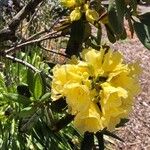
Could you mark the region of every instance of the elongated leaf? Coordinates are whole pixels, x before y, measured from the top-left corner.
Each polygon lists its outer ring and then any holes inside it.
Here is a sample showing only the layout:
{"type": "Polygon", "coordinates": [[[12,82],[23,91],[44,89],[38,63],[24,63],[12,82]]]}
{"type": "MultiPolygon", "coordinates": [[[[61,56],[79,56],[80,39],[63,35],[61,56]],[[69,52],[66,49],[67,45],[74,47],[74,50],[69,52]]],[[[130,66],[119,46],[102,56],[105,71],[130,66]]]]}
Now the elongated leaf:
{"type": "Polygon", "coordinates": [[[17,90],[18,94],[25,96],[29,98],[30,98],[31,95],[28,85],[22,84],[17,86],[17,90]]]}
{"type": "Polygon", "coordinates": [[[65,99],[61,98],[60,99],[52,102],[51,107],[53,111],[62,113],[65,108],[67,107],[67,103],[66,103],[65,99]]]}
{"type": "Polygon", "coordinates": [[[50,98],[51,94],[52,93],[47,93],[45,94],[41,97],[40,101],[46,101],[50,98]]]}
{"type": "Polygon", "coordinates": [[[71,122],[74,118],[74,116],[69,114],[66,115],[66,116],[62,118],[52,127],[52,131],[57,132],[68,125],[70,122],[71,124],[71,122]]]}
{"type": "Polygon", "coordinates": [[[27,83],[31,92],[33,93],[34,91],[34,74],[29,68],[27,71],[27,83]]]}
{"type": "Polygon", "coordinates": [[[113,30],[113,32],[117,35],[121,34],[121,29],[120,24],[118,18],[116,7],[115,0],[109,0],[108,15],[108,19],[111,26],[113,30]]]}
{"type": "Polygon", "coordinates": [[[125,124],[130,120],[128,119],[125,118],[121,119],[120,123],[116,125],[117,129],[119,127],[125,126],[125,124]]]}
{"type": "Polygon", "coordinates": [[[148,13],[145,13],[141,15],[138,16],[141,22],[142,23],[148,26],[150,26],[150,12],[146,12],[148,13]]]}
{"type": "Polygon", "coordinates": [[[104,141],[103,132],[97,132],[96,135],[99,145],[99,150],[104,150],[105,146],[104,145],[104,141]]]}
{"type": "Polygon", "coordinates": [[[71,29],[70,38],[67,44],[66,53],[68,56],[77,55],[79,55],[80,51],[81,52],[83,40],[85,33],[84,35],[85,27],[84,23],[82,19],[81,19],[77,21],[74,21],[71,26],[71,29]]]}
{"type": "Polygon", "coordinates": [[[106,129],[103,133],[108,136],[112,137],[120,141],[124,142],[123,139],[122,139],[115,134],[107,130],[106,129]]]}
{"type": "Polygon", "coordinates": [[[3,93],[4,97],[9,101],[12,101],[12,103],[15,102],[25,105],[27,105],[31,103],[30,99],[22,95],[11,93],[3,93]]]}
{"type": "Polygon", "coordinates": [[[117,30],[120,30],[119,37],[122,41],[123,40],[127,38],[127,34],[124,26],[124,18],[127,8],[127,7],[124,0],[115,0],[116,4],[117,13],[118,19],[119,29],[117,30]]]}
{"type": "Polygon", "coordinates": [[[121,24],[122,25],[123,25],[123,21],[126,9],[125,1],[123,0],[115,0],[116,6],[118,17],[118,19],[121,24]]]}
{"type": "Polygon", "coordinates": [[[25,107],[27,108],[22,109],[20,113],[19,112],[19,117],[24,117],[22,118],[27,117],[28,117],[32,115],[36,110],[34,108],[30,107],[25,107]]]}
{"type": "Polygon", "coordinates": [[[146,48],[150,50],[150,26],[148,26],[142,23],[135,21],[133,22],[135,23],[133,23],[135,31],[139,39],[146,48]]]}
{"type": "Polygon", "coordinates": [[[22,132],[26,132],[31,129],[34,125],[35,124],[36,124],[40,116],[41,110],[40,109],[38,110],[32,115],[28,118],[26,118],[22,119],[21,123],[20,124],[19,130],[22,132]]]}
{"type": "Polygon", "coordinates": [[[126,34],[124,26],[124,17],[126,10],[126,6],[124,0],[109,0],[108,15],[109,22],[113,30],[113,31],[116,35],[118,39],[125,39],[127,35],[126,34]]]}
{"type": "Polygon", "coordinates": [[[94,134],[93,133],[85,132],[84,134],[84,138],[81,144],[81,150],[91,150],[94,145],[94,134]]]}
{"type": "Polygon", "coordinates": [[[108,38],[111,43],[115,43],[116,41],[115,35],[114,34],[111,28],[109,27],[111,26],[105,25],[108,38]]]}
{"type": "Polygon", "coordinates": [[[34,78],[34,98],[35,96],[36,100],[39,100],[43,93],[43,87],[44,85],[40,74],[38,73],[37,73],[34,78]]]}
{"type": "Polygon", "coordinates": [[[83,40],[85,40],[86,41],[89,37],[91,34],[91,27],[89,23],[86,23],[85,26],[85,30],[84,28],[85,31],[83,35],[83,40]]]}
{"type": "Polygon", "coordinates": [[[100,45],[102,36],[102,29],[100,24],[97,32],[97,45],[100,45]]]}
{"type": "Polygon", "coordinates": [[[137,13],[137,0],[130,0],[130,3],[129,3],[131,7],[133,10],[133,15],[136,15],[137,13]]]}
{"type": "Polygon", "coordinates": [[[94,49],[99,50],[100,48],[101,47],[95,44],[97,43],[94,42],[92,37],[86,41],[86,46],[91,47],[94,49]]]}
{"type": "Polygon", "coordinates": [[[12,140],[12,149],[19,150],[19,145],[18,147],[17,141],[14,137],[12,140]]]}

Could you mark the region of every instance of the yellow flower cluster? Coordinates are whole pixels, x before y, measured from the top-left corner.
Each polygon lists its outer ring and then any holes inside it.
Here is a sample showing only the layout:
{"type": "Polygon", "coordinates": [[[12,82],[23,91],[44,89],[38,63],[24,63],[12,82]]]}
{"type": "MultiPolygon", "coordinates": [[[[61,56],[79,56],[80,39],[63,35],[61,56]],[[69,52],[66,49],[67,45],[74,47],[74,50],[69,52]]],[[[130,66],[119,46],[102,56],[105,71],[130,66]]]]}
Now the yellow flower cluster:
{"type": "Polygon", "coordinates": [[[71,22],[79,20],[82,16],[84,14],[85,14],[86,20],[92,23],[94,23],[94,21],[97,21],[99,17],[98,13],[97,12],[97,11],[90,9],[89,6],[88,2],[86,3],[85,4],[85,0],[62,0],[60,1],[62,5],[68,8],[73,9],[71,13],[70,14],[70,18],[71,22]]]}
{"type": "Polygon", "coordinates": [[[138,75],[140,72],[140,68],[138,63],[130,64],[124,64],[122,55],[118,52],[111,51],[111,49],[107,51],[103,49],[99,51],[92,49],[87,49],[82,52],[81,56],[81,60],[70,61],[70,64],[60,65],[56,65],[53,70],[52,91],[52,99],[57,100],[61,97],[65,98],[68,105],[68,111],[73,115],[75,115],[74,124],[76,128],[83,133],[87,131],[92,132],[96,132],[105,128],[109,130],[114,130],[115,126],[119,123],[121,118],[127,118],[130,111],[132,107],[133,101],[133,97],[139,92],[140,88],[138,82],[138,75]]]}

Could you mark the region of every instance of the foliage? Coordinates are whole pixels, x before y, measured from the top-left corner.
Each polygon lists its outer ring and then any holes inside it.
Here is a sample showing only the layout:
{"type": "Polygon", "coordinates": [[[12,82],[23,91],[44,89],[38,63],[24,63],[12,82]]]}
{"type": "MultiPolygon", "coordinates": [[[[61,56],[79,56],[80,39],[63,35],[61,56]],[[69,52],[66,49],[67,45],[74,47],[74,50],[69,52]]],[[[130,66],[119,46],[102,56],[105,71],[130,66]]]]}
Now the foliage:
{"type": "MultiPolygon", "coordinates": [[[[52,149],[56,150],[61,149],[90,149],[95,148],[104,149],[104,137],[105,135],[121,140],[118,136],[104,128],[94,134],[85,131],[84,135],[78,132],[71,123],[75,116],[68,114],[68,106],[63,96],[58,98],[60,99],[56,101],[52,101],[51,84],[53,81],[53,68],[57,63],[61,64],[70,61],[76,61],[75,56],[70,60],[71,56],[75,55],[80,58],[80,52],[85,48],[92,48],[98,50],[102,47],[107,51],[109,50],[109,46],[101,44],[104,42],[103,37],[106,31],[108,40],[112,43],[115,43],[116,41],[126,39],[127,35],[124,21],[127,21],[132,36],[135,31],[140,41],[150,50],[150,26],[149,22],[150,12],[140,13],[137,10],[138,4],[136,0],[111,0],[107,1],[103,0],[70,0],[63,0],[59,1],[53,0],[6,0],[4,1],[0,0],[0,149],[52,149]]],[[[118,128],[128,121],[123,118],[117,126],[118,128]]]]}

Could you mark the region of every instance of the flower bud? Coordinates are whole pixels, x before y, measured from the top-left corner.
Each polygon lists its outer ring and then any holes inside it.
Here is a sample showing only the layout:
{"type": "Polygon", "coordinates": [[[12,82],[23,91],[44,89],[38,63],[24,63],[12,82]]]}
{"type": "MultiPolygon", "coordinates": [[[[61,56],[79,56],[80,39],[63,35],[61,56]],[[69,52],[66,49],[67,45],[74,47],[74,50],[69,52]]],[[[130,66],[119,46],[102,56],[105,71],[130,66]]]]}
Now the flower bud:
{"type": "Polygon", "coordinates": [[[70,17],[71,22],[79,20],[81,17],[81,12],[79,8],[77,8],[71,12],[70,17]]]}
{"type": "Polygon", "coordinates": [[[86,20],[92,23],[94,23],[94,21],[98,20],[99,16],[97,12],[95,10],[87,9],[85,15],[86,13],[86,20]]]}
{"type": "Polygon", "coordinates": [[[62,5],[68,8],[75,7],[77,3],[76,0],[60,0],[61,5],[62,5]]]}

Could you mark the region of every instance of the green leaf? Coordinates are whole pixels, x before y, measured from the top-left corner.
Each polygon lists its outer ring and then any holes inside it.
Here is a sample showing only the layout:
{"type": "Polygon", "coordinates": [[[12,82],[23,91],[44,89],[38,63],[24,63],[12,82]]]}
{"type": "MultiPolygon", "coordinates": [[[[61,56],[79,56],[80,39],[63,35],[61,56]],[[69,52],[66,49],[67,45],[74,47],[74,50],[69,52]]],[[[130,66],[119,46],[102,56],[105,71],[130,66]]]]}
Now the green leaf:
{"type": "Polygon", "coordinates": [[[18,94],[25,96],[29,98],[31,97],[31,95],[28,85],[22,84],[17,86],[17,90],[18,94]]]}
{"type": "Polygon", "coordinates": [[[123,142],[124,142],[123,139],[122,139],[115,134],[107,130],[104,130],[103,133],[104,134],[111,137],[123,142]]]}
{"type": "Polygon", "coordinates": [[[117,35],[121,34],[121,29],[120,24],[118,19],[116,7],[115,0],[109,0],[108,15],[108,19],[114,33],[117,35]]]}
{"type": "Polygon", "coordinates": [[[99,145],[99,150],[104,150],[105,146],[104,147],[104,142],[103,131],[99,132],[97,132],[96,135],[99,145]]]}
{"type": "Polygon", "coordinates": [[[97,33],[97,45],[100,45],[102,36],[102,30],[101,25],[99,25],[97,33]]]}
{"type": "Polygon", "coordinates": [[[115,35],[114,34],[112,30],[109,25],[104,24],[106,25],[105,26],[108,38],[111,43],[115,43],[116,41],[115,35]]]}
{"type": "Polygon", "coordinates": [[[43,95],[40,99],[40,101],[46,101],[50,98],[51,94],[52,93],[47,93],[43,95]]]}
{"type": "Polygon", "coordinates": [[[32,70],[28,69],[27,72],[27,83],[31,92],[33,93],[34,89],[34,72],[32,70]]]}
{"type": "Polygon", "coordinates": [[[124,0],[115,0],[118,17],[118,21],[122,24],[120,25],[123,25],[123,22],[126,9],[126,5],[124,0]]]}
{"type": "Polygon", "coordinates": [[[123,0],[119,1],[121,0],[110,0],[109,2],[108,13],[108,17],[110,25],[108,26],[111,26],[113,31],[116,35],[117,38],[120,39],[125,39],[127,35],[126,34],[124,26],[124,17],[126,10],[126,6],[124,1],[123,0]]]}
{"type": "Polygon", "coordinates": [[[86,47],[92,47],[94,49],[99,50],[100,48],[100,46],[96,45],[95,39],[93,39],[92,35],[91,38],[88,39],[85,43],[86,43],[86,47]]]}
{"type": "Polygon", "coordinates": [[[141,22],[142,23],[148,26],[150,26],[150,12],[146,12],[148,13],[145,13],[141,15],[138,16],[141,22]]]}
{"type": "Polygon", "coordinates": [[[36,110],[34,108],[30,107],[25,107],[27,108],[22,109],[20,113],[19,112],[19,117],[24,118],[24,117],[28,117],[33,114],[36,110]]]}
{"type": "Polygon", "coordinates": [[[70,114],[65,115],[67,116],[61,118],[58,122],[56,122],[52,128],[52,131],[57,132],[65,127],[70,123],[71,123],[71,122],[74,118],[74,116],[70,114]]]}
{"type": "Polygon", "coordinates": [[[91,33],[91,25],[88,23],[86,23],[85,26],[85,31],[83,35],[83,40],[85,40],[85,41],[90,37],[91,33]]]}
{"type": "Polygon", "coordinates": [[[38,73],[37,72],[34,78],[34,93],[33,93],[36,100],[39,100],[43,93],[43,85],[44,87],[43,82],[41,77],[42,76],[38,73]]]}
{"type": "Polygon", "coordinates": [[[130,0],[130,3],[129,4],[133,10],[133,13],[131,14],[136,15],[137,13],[137,0],[130,0]]]}
{"type": "Polygon", "coordinates": [[[22,119],[20,123],[19,130],[22,132],[26,132],[32,128],[37,122],[39,119],[41,112],[40,108],[39,110],[38,110],[29,117],[26,118],[26,117],[22,119]]]}
{"type": "Polygon", "coordinates": [[[79,19],[81,20],[75,21],[73,22],[71,26],[71,31],[69,40],[67,44],[66,53],[68,56],[77,55],[79,55],[80,51],[81,52],[83,40],[85,33],[84,35],[85,29],[85,25],[83,21],[83,19],[79,19]]]}
{"type": "Polygon", "coordinates": [[[3,93],[4,97],[9,101],[13,103],[14,102],[21,103],[19,104],[27,105],[31,103],[30,99],[22,95],[11,93],[3,93]]]}
{"type": "Polygon", "coordinates": [[[85,132],[84,134],[84,138],[81,144],[81,150],[92,150],[92,149],[94,145],[94,133],[85,132]]]}
{"type": "Polygon", "coordinates": [[[150,26],[148,26],[145,24],[135,21],[133,22],[135,23],[133,23],[135,31],[138,37],[141,42],[146,48],[150,50],[150,26]]]}
{"type": "Polygon", "coordinates": [[[123,30],[121,34],[120,35],[120,39],[123,40],[127,38],[127,34],[125,28],[123,26],[123,30]]]}
{"type": "Polygon", "coordinates": [[[125,124],[130,120],[128,119],[125,118],[121,119],[120,123],[116,125],[117,129],[119,127],[125,126],[125,124]]]}
{"type": "Polygon", "coordinates": [[[19,148],[17,144],[17,140],[14,138],[12,138],[12,149],[19,150],[19,148]]]}
{"type": "Polygon", "coordinates": [[[51,105],[51,109],[56,112],[61,112],[67,107],[67,103],[66,103],[65,99],[61,98],[57,100],[52,102],[51,105]]]}

